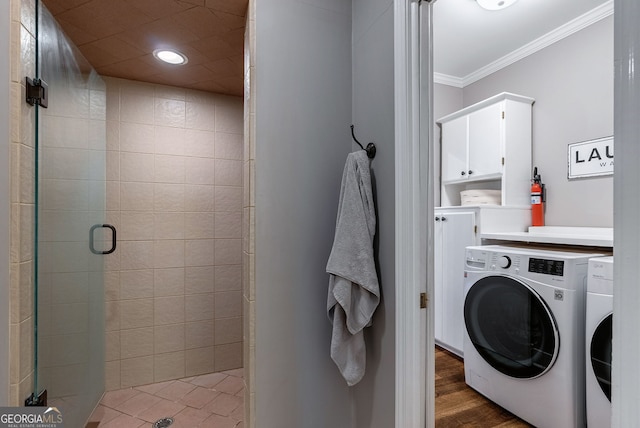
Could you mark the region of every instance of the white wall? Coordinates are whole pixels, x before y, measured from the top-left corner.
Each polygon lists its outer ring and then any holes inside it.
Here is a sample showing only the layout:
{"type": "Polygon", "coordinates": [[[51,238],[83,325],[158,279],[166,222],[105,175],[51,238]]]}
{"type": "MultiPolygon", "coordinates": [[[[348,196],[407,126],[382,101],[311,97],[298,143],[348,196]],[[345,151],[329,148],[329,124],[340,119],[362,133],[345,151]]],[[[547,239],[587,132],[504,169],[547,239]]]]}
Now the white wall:
{"type": "MultiPolygon", "coordinates": [[[[355,427],[382,428],[393,427],[395,418],[395,212],[394,125],[394,97],[393,0],[353,0],[353,78],[353,121],[358,139],[364,145],[372,140],[377,145],[377,153],[371,164],[377,211],[377,226],[375,246],[382,298],[373,318],[373,325],[365,331],[367,350],[367,371],[362,381],[353,388],[355,402],[354,423],[355,427]]],[[[354,143],[352,150],[360,150],[354,143]]]]}
{"type": "MultiPolygon", "coordinates": [[[[10,100],[10,61],[3,61],[0,67],[0,131],[0,170],[1,174],[0,179],[0,406],[9,406],[9,317],[10,257],[9,253],[10,243],[10,176],[11,167],[10,162],[10,100]]],[[[11,58],[10,51],[10,2],[2,1],[0,7],[0,55],[5,58],[11,58]]]]}
{"type": "Polygon", "coordinates": [[[353,427],[350,392],[329,355],[331,328],[326,312],[328,278],[325,269],[333,239],[341,176],[346,155],[351,149],[349,125],[351,121],[351,3],[340,0],[272,0],[268,2],[256,2],[256,64],[255,69],[256,125],[255,192],[256,196],[255,267],[256,318],[255,323],[255,420],[260,428],[353,427]]]}
{"type": "Polygon", "coordinates": [[[533,109],[533,163],[538,166],[547,190],[546,225],[613,227],[613,180],[612,176],[568,181],[567,176],[567,144],[613,135],[613,18],[609,17],[479,81],[464,88],[464,107],[503,91],[512,92],[535,98],[533,109]]]}

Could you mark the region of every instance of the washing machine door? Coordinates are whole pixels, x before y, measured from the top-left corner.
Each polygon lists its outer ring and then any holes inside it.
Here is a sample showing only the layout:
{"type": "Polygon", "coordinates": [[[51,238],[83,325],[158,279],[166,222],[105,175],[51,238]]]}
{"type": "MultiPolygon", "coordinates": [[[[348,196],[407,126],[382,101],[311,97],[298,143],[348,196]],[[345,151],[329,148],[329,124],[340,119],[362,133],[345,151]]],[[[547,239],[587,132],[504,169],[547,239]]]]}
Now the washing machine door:
{"type": "Polygon", "coordinates": [[[611,373],[612,351],[612,314],[609,315],[603,319],[595,330],[590,345],[590,357],[594,373],[599,385],[610,402],[611,400],[611,373]]]}
{"type": "Polygon", "coordinates": [[[556,360],[559,348],[559,334],[556,323],[548,306],[536,292],[522,281],[507,276],[488,276],[479,280],[470,287],[466,296],[464,306],[464,315],[467,332],[472,344],[483,359],[499,372],[512,377],[526,379],[540,376],[550,369],[556,360]]]}

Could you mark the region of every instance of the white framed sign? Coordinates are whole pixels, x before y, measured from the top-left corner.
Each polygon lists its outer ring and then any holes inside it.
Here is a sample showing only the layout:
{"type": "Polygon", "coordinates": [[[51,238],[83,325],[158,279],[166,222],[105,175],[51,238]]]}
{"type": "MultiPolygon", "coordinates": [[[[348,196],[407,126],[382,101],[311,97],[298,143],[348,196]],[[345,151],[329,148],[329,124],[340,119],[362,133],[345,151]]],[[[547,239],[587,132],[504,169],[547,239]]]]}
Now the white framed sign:
{"type": "Polygon", "coordinates": [[[568,145],[568,179],[612,175],[614,168],[614,145],[613,136],[582,142],[574,143],[568,145]]]}

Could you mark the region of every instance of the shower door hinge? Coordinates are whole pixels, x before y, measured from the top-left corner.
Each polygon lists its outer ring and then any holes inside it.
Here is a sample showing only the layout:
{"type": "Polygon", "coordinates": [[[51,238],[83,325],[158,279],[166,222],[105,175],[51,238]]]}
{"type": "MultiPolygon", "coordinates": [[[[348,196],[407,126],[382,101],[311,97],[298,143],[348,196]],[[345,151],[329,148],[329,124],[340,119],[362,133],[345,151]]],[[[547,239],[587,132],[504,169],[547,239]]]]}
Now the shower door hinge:
{"type": "Polygon", "coordinates": [[[41,79],[36,78],[32,79],[26,76],[25,80],[26,92],[26,102],[32,106],[37,104],[44,108],[48,108],[48,98],[47,94],[48,90],[48,85],[41,79]]]}
{"type": "Polygon", "coordinates": [[[38,406],[47,406],[47,391],[46,389],[42,391],[37,396],[33,392],[25,401],[25,407],[38,406]]]}
{"type": "Polygon", "coordinates": [[[423,309],[427,307],[428,300],[427,293],[423,293],[420,293],[420,308],[423,309]]]}

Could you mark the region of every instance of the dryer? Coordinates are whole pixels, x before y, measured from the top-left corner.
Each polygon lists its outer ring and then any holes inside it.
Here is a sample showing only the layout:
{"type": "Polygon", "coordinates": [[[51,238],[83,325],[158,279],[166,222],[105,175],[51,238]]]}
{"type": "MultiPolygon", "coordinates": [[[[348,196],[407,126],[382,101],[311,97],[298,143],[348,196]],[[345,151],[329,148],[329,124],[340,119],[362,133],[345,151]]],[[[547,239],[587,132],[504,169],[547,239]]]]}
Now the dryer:
{"type": "Polygon", "coordinates": [[[584,324],[587,270],[589,258],[603,255],[532,247],[495,246],[467,247],[464,289],[465,296],[464,309],[465,334],[463,342],[465,378],[467,384],[499,405],[537,427],[583,427],[585,423],[585,387],[584,370],[585,348],[584,324]]]}
{"type": "Polygon", "coordinates": [[[612,343],[613,284],[613,256],[594,258],[589,261],[588,271],[586,305],[586,385],[587,423],[590,428],[607,428],[611,426],[611,377],[612,343]]]}

